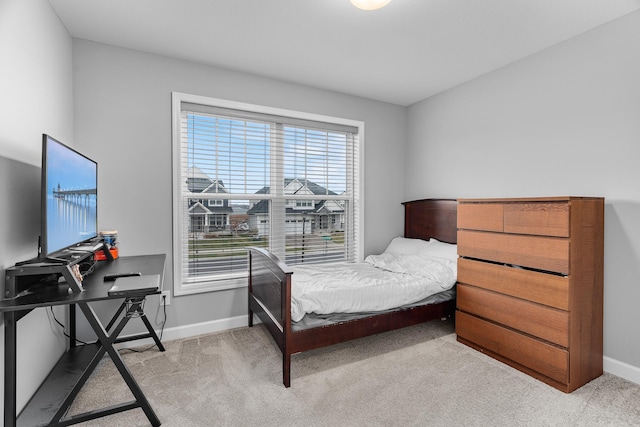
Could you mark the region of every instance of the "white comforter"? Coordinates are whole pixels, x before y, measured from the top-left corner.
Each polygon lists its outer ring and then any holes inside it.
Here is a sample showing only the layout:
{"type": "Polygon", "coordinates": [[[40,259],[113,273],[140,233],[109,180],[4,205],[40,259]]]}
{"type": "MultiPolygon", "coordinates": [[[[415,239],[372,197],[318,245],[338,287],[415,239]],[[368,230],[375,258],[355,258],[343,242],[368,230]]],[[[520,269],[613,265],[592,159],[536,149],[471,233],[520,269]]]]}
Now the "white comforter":
{"type": "Polygon", "coordinates": [[[328,265],[308,266],[293,268],[292,283],[292,300],[291,311],[293,321],[300,321],[307,312],[321,314],[370,312],[390,309],[419,301],[431,295],[451,288],[456,282],[456,260],[422,255],[401,255],[384,253],[380,255],[373,255],[366,258],[364,263],[344,263],[328,265]]]}

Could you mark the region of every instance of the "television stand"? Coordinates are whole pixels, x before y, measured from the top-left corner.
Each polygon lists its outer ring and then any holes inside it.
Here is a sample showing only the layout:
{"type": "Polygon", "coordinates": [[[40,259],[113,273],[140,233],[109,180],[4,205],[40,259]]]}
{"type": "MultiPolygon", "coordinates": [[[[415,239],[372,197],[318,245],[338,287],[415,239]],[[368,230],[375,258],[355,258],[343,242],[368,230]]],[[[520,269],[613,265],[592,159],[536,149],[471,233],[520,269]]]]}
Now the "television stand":
{"type": "Polygon", "coordinates": [[[66,250],[74,252],[88,252],[92,253],[104,247],[104,242],[102,238],[96,238],[86,242],[71,246],[66,249],[66,250]]]}
{"type": "Polygon", "coordinates": [[[56,258],[52,258],[46,257],[48,258],[35,258],[28,260],[19,262],[15,264],[15,266],[26,267],[40,267],[44,266],[63,265],[67,262],[61,259],[56,258]]]}
{"type": "MultiPolygon", "coordinates": [[[[73,265],[81,263],[94,255],[94,251],[90,250],[82,250],[75,248],[71,249],[65,249],[59,252],[54,253],[49,256],[43,257],[38,257],[16,263],[15,266],[20,267],[37,267],[61,265],[73,265]]],[[[113,261],[113,256],[110,250],[110,245],[103,243],[100,248],[108,261],[113,261]]]]}

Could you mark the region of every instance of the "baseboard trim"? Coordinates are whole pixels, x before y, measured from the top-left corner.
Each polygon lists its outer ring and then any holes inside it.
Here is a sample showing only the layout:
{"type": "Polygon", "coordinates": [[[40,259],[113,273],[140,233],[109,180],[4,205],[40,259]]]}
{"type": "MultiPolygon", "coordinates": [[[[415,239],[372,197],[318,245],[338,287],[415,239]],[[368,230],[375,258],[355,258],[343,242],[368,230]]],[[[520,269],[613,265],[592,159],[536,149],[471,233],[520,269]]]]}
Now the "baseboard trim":
{"type": "MultiPolygon", "coordinates": [[[[234,317],[165,329],[163,333],[162,341],[169,341],[211,333],[247,326],[248,324],[248,319],[247,315],[243,315],[234,317]]],[[[640,385],[640,368],[612,358],[603,356],[603,371],[622,378],[640,385]]],[[[149,344],[153,344],[153,339],[146,339],[126,342],[118,344],[116,348],[130,348],[149,344]]],[[[254,323],[259,323],[259,319],[255,318],[254,323]]],[[[156,331],[159,335],[161,331],[156,331]]]]}
{"type": "Polygon", "coordinates": [[[633,366],[628,364],[609,357],[604,356],[603,359],[603,367],[604,371],[611,374],[622,378],[640,385],[640,367],[633,366]]]}
{"type": "MultiPolygon", "coordinates": [[[[170,328],[164,329],[162,336],[162,342],[171,341],[184,338],[188,338],[200,335],[223,331],[225,330],[248,326],[248,315],[243,315],[229,318],[170,328]]],[[[140,339],[117,344],[117,348],[131,348],[155,343],[151,338],[140,339]]],[[[156,334],[160,335],[160,330],[156,330],[156,334]]],[[[258,323],[256,320],[254,323],[258,323]]]]}

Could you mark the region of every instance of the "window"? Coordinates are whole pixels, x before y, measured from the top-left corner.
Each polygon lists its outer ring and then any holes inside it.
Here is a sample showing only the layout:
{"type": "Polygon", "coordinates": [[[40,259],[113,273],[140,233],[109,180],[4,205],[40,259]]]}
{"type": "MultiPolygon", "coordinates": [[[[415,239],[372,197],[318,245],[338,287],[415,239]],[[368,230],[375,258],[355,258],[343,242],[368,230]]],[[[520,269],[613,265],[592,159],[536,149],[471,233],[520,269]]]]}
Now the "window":
{"type": "Polygon", "coordinates": [[[361,148],[362,122],[245,104],[178,93],[173,93],[174,205],[174,283],[176,295],[245,286],[247,282],[247,246],[266,247],[289,265],[361,260],[361,148]]]}
{"type": "Polygon", "coordinates": [[[313,206],[314,205],[312,200],[296,200],[295,205],[296,207],[303,208],[312,208],[313,206]]]}

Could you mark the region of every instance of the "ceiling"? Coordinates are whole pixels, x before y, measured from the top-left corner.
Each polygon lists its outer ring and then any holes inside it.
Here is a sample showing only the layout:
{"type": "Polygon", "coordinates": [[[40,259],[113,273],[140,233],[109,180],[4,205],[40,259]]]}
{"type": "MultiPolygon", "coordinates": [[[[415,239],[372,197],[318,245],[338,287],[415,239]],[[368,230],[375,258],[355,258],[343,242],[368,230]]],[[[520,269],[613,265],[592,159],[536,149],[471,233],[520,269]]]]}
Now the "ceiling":
{"type": "Polygon", "coordinates": [[[138,50],[222,68],[401,105],[407,106],[575,36],[640,8],[640,0],[394,0],[385,8],[375,11],[361,11],[346,0],[49,0],[72,37],[138,50]]]}

